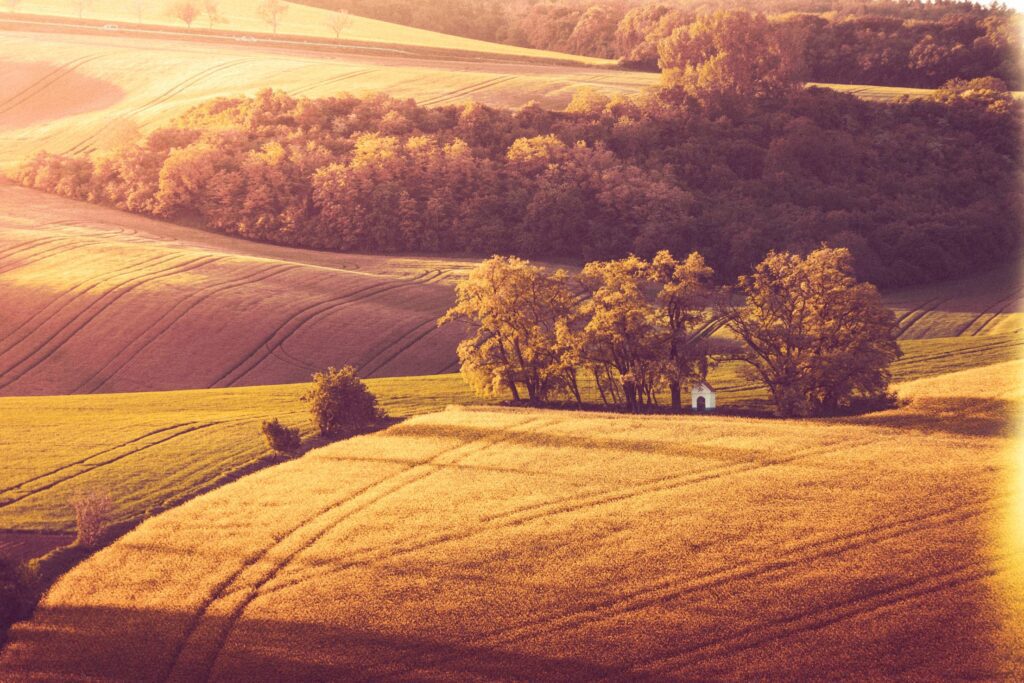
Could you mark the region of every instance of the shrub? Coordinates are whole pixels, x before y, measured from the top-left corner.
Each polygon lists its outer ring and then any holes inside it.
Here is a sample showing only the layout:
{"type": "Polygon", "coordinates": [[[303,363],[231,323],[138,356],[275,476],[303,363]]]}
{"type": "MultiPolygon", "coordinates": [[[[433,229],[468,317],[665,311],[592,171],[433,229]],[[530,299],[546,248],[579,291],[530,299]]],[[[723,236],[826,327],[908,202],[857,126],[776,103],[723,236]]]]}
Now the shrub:
{"type": "Polygon", "coordinates": [[[341,438],[364,432],[386,416],[379,407],[376,398],[356,375],[356,370],[351,366],[345,366],[339,370],[332,367],[325,371],[314,374],[312,386],[301,399],[310,405],[313,422],[322,436],[341,438]]]}
{"type": "Polygon", "coordinates": [[[3,641],[3,634],[12,623],[27,616],[34,602],[34,596],[24,571],[20,567],[0,557],[0,645],[3,641]]]}
{"type": "Polygon", "coordinates": [[[113,507],[113,502],[105,492],[97,491],[84,491],[76,495],[70,502],[76,514],[76,523],[77,535],[76,544],[88,548],[95,548],[100,540],[113,507]]]}
{"type": "Polygon", "coordinates": [[[299,450],[301,446],[301,437],[297,428],[290,428],[282,425],[276,417],[275,419],[268,421],[263,421],[261,429],[263,434],[269,447],[274,451],[278,453],[293,453],[299,450]]]}

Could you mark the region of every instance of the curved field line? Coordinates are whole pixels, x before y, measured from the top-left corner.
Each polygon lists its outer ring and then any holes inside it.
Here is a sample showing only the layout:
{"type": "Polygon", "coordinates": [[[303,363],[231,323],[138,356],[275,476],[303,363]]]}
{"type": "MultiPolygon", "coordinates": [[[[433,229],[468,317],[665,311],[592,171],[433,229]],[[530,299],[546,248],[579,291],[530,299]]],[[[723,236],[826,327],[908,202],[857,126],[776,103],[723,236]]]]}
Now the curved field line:
{"type": "Polygon", "coordinates": [[[414,327],[390,344],[385,347],[359,368],[360,377],[368,377],[379,371],[397,358],[406,351],[431,333],[437,330],[436,318],[432,317],[414,327]],[[402,344],[406,339],[408,343],[402,344]],[[415,335],[412,339],[408,338],[415,335]],[[401,344],[403,345],[396,349],[401,344]]]}
{"type": "Polygon", "coordinates": [[[460,88],[445,94],[426,99],[420,102],[420,106],[433,106],[469,95],[474,94],[481,91],[518,78],[518,75],[505,75],[490,79],[468,86],[460,88]]]}
{"type": "Polygon", "coordinates": [[[194,270],[225,258],[219,257],[201,256],[182,264],[135,277],[121,284],[117,288],[102,295],[34,350],[0,372],[0,389],[7,387],[44,362],[80,331],[87,326],[121,298],[142,285],[156,280],[194,270]],[[27,365],[18,372],[14,372],[17,368],[42,351],[41,356],[27,365]],[[45,347],[60,335],[64,335],[49,351],[44,351],[45,347]],[[66,334],[69,328],[85,316],[89,314],[79,325],[66,334]],[[100,306],[96,310],[91,311],[96,305],[100,306]]]}
{"type": "MultiPolygon", "coordinates": [[[[88,246],[93,246],[99,243],[82,238],[70,237],[58,237],[49,241],[51,246],[43,251],[31,254],[24,259],[0,269],[0,275],[10,272],[43,260],[57,254],[75,250],[88,246]],[[54,246],[53,242],[60,242],[54,246]],[[73,242],[69,247],[68,242],[73,242]]],[[[32,247],[20,250],[15,253],[20,254],[39,246],[38,242],[32,247]]]]}
{"type": "Polygon", "coordinates": [[[174,258],[176,256],[163,254],[134,263],[127,267],[118,271],[110,272],[88,279],[63,292],[55,298],[48,301],[46,305],[9,332],[4,340],[5,344],[0,349],[0,358],[44,325],[50,322],[65,309],[90,291],[103,284],[112,280],[130,275],[142,268],[149,268],[174,258]],[[27,332],[17,339],[12,338],[28,325],[35,323],[37,319],[45,314],[67,297],[68,299],[27,332]]]}
{"type": "Polygon", "coordinates": [[[364,69],[350,72],[315,83],[310,85],[304,86],[294,90],[290,93],[293,97],[302,95],[315,89],[332,85],[353,78],[374,72],[377,69],[364,69]]]}
{"type": "Polygon", "coordinates": [[[28,101],[47,88],[87,63],[108,55],[110,53],[97,53],[92,55],[86,55],[70,61],[52,70],[35,82],[0,103],[0,115],[28,101]]]}
{"type": "Polygon", "coordinates": [[[118,462],[130,456],[175,439],[186,434],[215,426],[224,422],[212,422],[202,424],[188,423],[190,426],[164,438],[154,441],[95,465],[79,465],[85,468],[68,476],[32,490],[22,495],[0,502],[0,509],[4,508],[73,480],[85,474],[90,473],[98,469],[118,462]]]}
{"type": "Polygon", "coordinates": [[[999,303],[999,308],[992,313],[982,324],[971,333],[971,336],[978,336],[993,322],[1011,306],[1017,302],[1024,291],[1024,287],[1017,289],[1014,293],[999,303]]]}
{"type": "Polygon", "coordinates": [[[157,434],[191,424],[195,423],[181,423],[157,429],[114,446],[107,447],[80,460],[64,464],[54,469],[27,479],[16,485],[5,488],[0,490],[0,494],[7,493],[15,490],[39,480],[57,474],[66,469],[87,463],[90,460],[117,450],[157,434]]]}
{"type": "Polygon", "coordinates": [[[114,117],[104,125],[101,129],[90,135],[66,151],[65,154],[75,154],[86,151],[86,147],[100,136],[113,123],[137,116],[145,111],[168,101],[188,88],[217,73],[245,63],[257,61],[253,58],[247,58],[216,65],[207,68],[185,79],[163,93],[136,108],[122,113],[114,117]]]}
{"type": "Polygon", "coordinates": [[[24,242],[18,242],[0,251],[0,259],[6,259],[6,258],[42,245],[47,243],[51,243],[58,240],[66,241],[73,238],[67,236],[48,236],[24,242]]]}
{"type": "Polygon", "coordinates": [[[495,631],[482,637],[476,644],[506,644],[555,632],[566,627],[588,625],[666,603],[684,596],[724,585],[737,580],[752,579],[803,567],[806,562],[830,558],[879,543],[930,530],[943,528],[949,524],[974,518],[996,509],[994,500],[956,505],[930,513],[827,538],[809,541],[791,546],[782,553],[782,559],[738,565],[691,577],[687,581],[675,582],[679,577],[668,578],[625,594],[575,607],[572,612],[538,618],[527,623],[495,631]]]}
{"type": "Polygon", "coordinates": [[[198,306],[214,296],[241,287],[253,285],[300,266],[292,264],[276,264],[255,272],[249,272],[239,276],[188,294],[147,329],[148,339],[144,335],[136,338],[127,348],[123,349],[105,365],[69,393],[77,393],[87,387],[86,392],[91,393],[99,390],[137,357],[198,306]],[[112,365],[116,366],[110,372],[100,377],[112,365]],[[132,346],[136,346],[135,351],[130,351],[132,346]]]}
{"type": "MultiPolygon", "coordinates": [[[[980,320],[986,315],[998,307],[1002,307],[992,315],[993,318],[1001,312],[1015,297],[1019,296],[1024,289],[1024,287],[1018,287],[1009,294],[994,301],[987,306],[956,332],[953,336],[957,337],[963,336],[980,320]]],[[[992,318],[988,319],[982,328],[990,322],[992,318]]],[[[976,336],[977,332],[973,332],[970,336],[976,336]]]]}
{"type": "Polygon", "coordinates": [[[225,382],[224,387],[230,387],[256,369],[290,338],[309,323],[348,306],[396,289],[417,284],[415,280],[397,280],[390,279],[384,282],[379,282],[339,297],[316,303],[302,309],[294,314],[258,345],[238,363],[214,382],[210,387],[215,387],[225,382]]]}
{"type": "MultiPolygon", "coordinates": [[[[729,476],[743,474],[776,466],[790,464],[799,460],[827,453],[839,444],[832,444],[808,448],[781,459],[764,464],[745,462],[710,467],[683,475],[665,477],[625,487],[577,497],[568,497],[524,506],[501,513],[481,517],[479,527],[456,534],[447,533],[424,539],[399,547],[366,551],[344,564],[331,567],[334,572],[343,571],[351,567],[393,558],[451,542],[465,540],[500,529],[518,526],[551,516],[570,513],[611,503],[620,502],[645,495],[677,490],[729,476]]],[[[286,583],[273,587],[273,593],[306,580],[300,576],[286,583]]],[[[843,445],[849,447],[857,447],[872,443],[877,439],[867,439],[843,445]]]]}
{"type": "Polygon", "coordinates": [[[805,610],[789,616],[777,618],[746,627],[726,636],[707,640],[687,647],[668,655],[660,656],[632,670],[657,668],[662,670],[708,658],[707,650],[715,650],[711,657],[720,658],[775,641],[813,631],[897,605],[991,577],[1004,570],[1006,558],[995,561],[969,562],[948,570],[933,572],[905,581],[875,592],[855,596],[817,608],[805,610]],[[775,629],[774,633],[765,633],[770,629],[775,629]]]}
{"type": "MultiPolygon", "coordinates": [[[[190,641],[199,629],[206,615],[217,601],[232,593],[232,585],[248,569],[269,556],[272,551],[286,541],[306,531],[312,533],[302,546],[282,557],[255,583],[250,586],[240,604],[232,610],[219,628],[220,634],[213,644],[214,648],[201,664],[202,672],[194,671],[187,677],[194,680],[208,679],[235,625],[247,606],[259,595],[259,589],[271,580],[305,549],[311,546],[357,513],[429,476],[437,471],[437,462],[442,457],[461,450],[468,450],[488,437],[459,444],[449,449],[444,449],[425,462],[415,463],[390,463],[407,466],[393,474],[369,484],[350,495],[324,506],[305,518],[284,535],[278,535],[277,540],[246,560],[241,567],[218,585],[196,612],[174,650],[169,665],[161,679],[171,680],[190,641]],[[336,518],[325,520],[321,518],[335,511],[340,511],[336,518]],[[320,520],[320,529],[314,528],[320,520]],[[392,487],[383,489],[390,483],[392,487]]],[[[520,426],[537,422],[539,417],[523,421],[520,426]]],[[[498,434],[494,443],[499,443],[506,438],[498,434]]],[[[472,450],[461,457],[468,457],[472,450]]]]}
{"type": "Polygon", "coordinates": [[[954,298],[953,295],[945,298],[937,298],[917,311],[915,311],[915,315],[905,319],[905,325],[901,325],[901,328],[897,338],[902,338],[916,324],[929,314],[935,311],[938,307],[954,298]]]}

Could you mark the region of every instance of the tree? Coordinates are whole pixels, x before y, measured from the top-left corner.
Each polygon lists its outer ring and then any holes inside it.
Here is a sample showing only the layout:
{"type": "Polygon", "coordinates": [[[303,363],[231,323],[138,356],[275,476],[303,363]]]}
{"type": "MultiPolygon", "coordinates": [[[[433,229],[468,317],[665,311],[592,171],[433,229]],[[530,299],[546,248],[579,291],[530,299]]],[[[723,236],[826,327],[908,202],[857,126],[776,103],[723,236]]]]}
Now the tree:
{"type": "Polygon", "coordinates": [[[336,438],[345,438],[365,431],[386,417],[385,413],[379,408],[376,397],[358,377],[353,366],[345,366],[339,370],[332,367],[323,372],[318,372],[313,375],[313,384],[300,400],[309,404],[313,421],[322,436],[336,438]]]}
{"type": "Polygon", "coordinates": [[[739,10],[703,14],[691,24],[680,26],[659,44],[659,64],[663,71],[665,82],[670,85],[678,85],[705,103],[718,101],[734,105],[756,98],[774,96],[791,88],[800,79],[802,45],[793,30],[782,31],[770,23],[764,15],[739,10]]]}
{"type": "Polygon", "coordinates": [[[508,390],[515,401],[521,400],[520,386],[524,388],[531,402],[546,401],[561,392],[570,392],[578,402],[580,398],[573,368],[565,364],[558,338],[558,325],[574,319],[575,298],[568,286],[568,277],[562,270],[552,275],[520,258],[495,256],[478,265],[456,289],[456,303],[439,321],[439,326],[459,319],[477,328],[474,335],[460,343],[458,351],[463,376],[482,395],[494,396],[508,390]]]}
{"type": "Polygon", "coordinates": [[[226,18],[221,14],[220,7],[220,0],[203,0],[202,6],[203,12],[207,18],[208,28],[212,29],[215,24],[222,23],[227,23],[226,18]]]}
{"type": "Polygon", "coordinates": [[[336,40],[339,40],[341,33],[351,25],[352,21],[351,15],[348,11],[339,8],[333,11],[329,21],[328,26],[335,36],[336,40]]]}
{"type": "Polygon", "coordinates": [[[277,34],[279,22],[288,9],[288,5],[281,0],[262,0],[257,7],[258,14],[263,21],[272,27],[273,34],[277,34]]]}
{"type": "Polygon", "coordinates": [[[581,278],[590,295],[580,307],[585,322],[573,340],[565,340],[563,344],[575,349],[575,357],[593,372],[602,396],[607,388],[616,394],[620,383],[627,410],[638,413],[644,405],[653,404],[661,375],[660,341],[664,338],[659,334],[657,309],[649,294],[649,263],[632,255],[620,260],[590,262],[582,269],[581,278]]]}
{"type": "Polygon", "coordinates": [[[727,327],[746,344],[742,359],[768,388],[779,416],[828,414],[849,406],[858,398],[877,398],[884,395],[891,377],[888,366],[901,355],[897,341],[898,327],[894,314],[884,306],[877,290],[872,284],[858,282],[853,274],[852,257],[847,249],[821,247],[804,258],[794,254],[770,252],[750,276],[740,277],[739,288],[746,301],[724,311],[727,327]]]}
{"type": "Polygon", "coordinates": [[[193,0],[178,0],[169,7],[169,14],[175,18],[182,21],[190,29],[192,24],[199,15],[201,11],[199,5],[193,0]]]}
{"type": "Polygon", "coordinates": [[[709,333],[715,329],[715,318],[711,303],[710,282],[713,272],[698,252],[691,253],[685,261],[680,262],[665,250],[658,252],[651,263],[649,278],[661,287],[657,294],[659,326],[663,331],[663,349],[661,354],[665,361],[665,375],[670,389],[672,408],[678,411],[682,409],[681,386],[685,380],[705,380],[707,349],[704,340],[709,333]]]}

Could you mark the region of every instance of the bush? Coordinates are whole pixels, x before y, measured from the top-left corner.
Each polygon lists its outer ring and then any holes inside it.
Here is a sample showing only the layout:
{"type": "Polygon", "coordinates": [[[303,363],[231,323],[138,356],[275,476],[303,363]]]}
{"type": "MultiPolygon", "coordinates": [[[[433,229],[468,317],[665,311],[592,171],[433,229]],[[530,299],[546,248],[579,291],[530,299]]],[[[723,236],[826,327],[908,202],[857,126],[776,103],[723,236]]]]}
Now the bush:
{"type": "Polygon", "coordinates": [[[310,405],[313,422],[323,437],[342,438],[366,431],[386,416],[378,406],[376,398],[356,375],[356,369],[349,365],[338,370],[332,367],[325,371],[314,374],[312,387],[301,399],[310,405]]]}
{"type": "Polygon", "coordinates": [[[6,630],[13,622],[26,617],[34,604],[35,598],[24,571],[20,567],[0,557],[0,643],[3,643],[3,635],[6,630]]]}
{"type": "Polygon", "coordinates": [[[105,492],[97,491],[85,491],[76,495],[70,502],[76,514],[77,545],[87,548],[93,548],[97,546],[101,538],[110,514],[113,509],[113,502],[105,492]]]}
{"type": "Polygon", "coordinates": [[[263,421],[261,429],[263,434],[269,447],[275,452],[288,454],[294,453],[300,449],[301,445],[301,437],[297,428],[290,428],[283,425],[276,418],[269,421],[263,421]]]}

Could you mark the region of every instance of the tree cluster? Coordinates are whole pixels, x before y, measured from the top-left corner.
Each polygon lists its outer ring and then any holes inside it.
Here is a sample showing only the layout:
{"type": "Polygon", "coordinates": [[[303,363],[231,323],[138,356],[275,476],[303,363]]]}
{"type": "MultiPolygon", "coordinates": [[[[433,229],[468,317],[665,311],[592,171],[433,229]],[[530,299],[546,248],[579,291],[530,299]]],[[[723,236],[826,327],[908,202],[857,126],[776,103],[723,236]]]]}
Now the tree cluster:
{"type": "Polygon", "coordinates": [[[805,256],[771,252],[751,275],[742,277],[732,297],[716,291],[711,284],[713,272],[697,252],[680,261],[664,250],[648,261],[632,255],[622,259],[590,262],[573,278],[562,270],[552,273],[519,258],[495,256],[479,265],[458,287],[456,303],[438,323],[462,320],[475,327],[475,334],[457,347],[463,377],[480,395],[497,396],[508,392],[513,400],[537,403],[566,398],[582,404],[581,377],[590,378],[605,405],[619,404],[636,413],[657,405],[659,394],[667,390],[673,410],[682,409],[681,392],[686,385],[706,379],[712,348],[712,335],[725,328],[740,345],[731,355],[745,363],[751,377],[767,388],[779,416],[831,415],[864,401],[882,402],[889,382],[889,364],[899,356],[896,316],[884,307],[875,286],[855,280],[849,250],[820,247],[805,256]]]}
{"type": "MultiPolygon", "coordinates": [[[[774,40],[799,40],[800,59],[806,66],[809,80],[819,82],[858,83],[912,87],[937,87],[949,79],[995,76],[1018,88],[1021,84],[1018,63],[1021,27],[1019,17],[1005,7],[944,0],[937,2],[887,0],[766,0],[757,7],[770,16],[774,40]]],[[[452,34],[534,48],[616,59],[640,68],[657,69],[660,45],[675,33],[703,20],[704,13],[738,8],[734,0],[439,0],[428,3],[406,0],[306,0],[310,4],[331,8],[342,7],[358,15],[452,34]]]]}
{"type": "Polygon", "coordinates": [[[39,154],[14,175],[24,185],[255,239],[320,249],[538,256],[576,261],[697,251],[725,278],[748,272],[772,249],[803,253],[824,241],[851,249],[859,276],[883,286],[947,279],[1012,257],[1020,238],[1020,109],[996,78],[953,82],[929,99],[875,104],[823,89],[803,89],[756,65],[771,57],[771,45],[744,54],[729,59],[735,74],[716,81],[717,69],[701,61],[686,66],[693,76],[637,96],[609,98],[581,90],[563,113],[529,105],[515,112],[474,104],[428,108],[382,95],[300,99],[269,90],[250,98],[219,99],[197,106],[171,124],[88,157],[39,154]]]}

